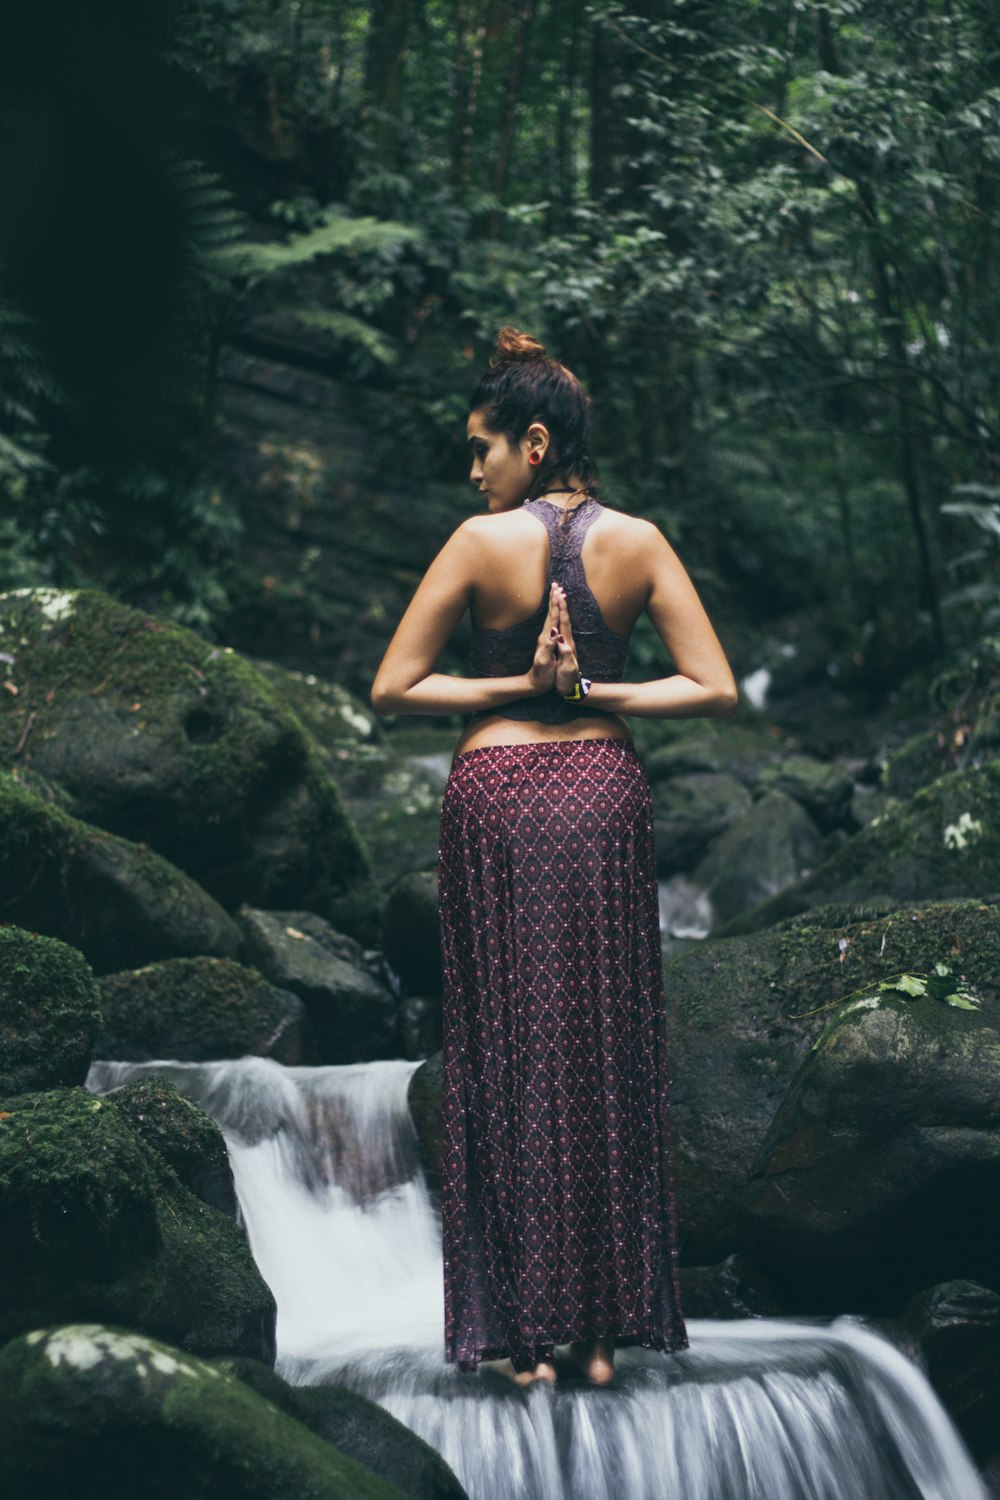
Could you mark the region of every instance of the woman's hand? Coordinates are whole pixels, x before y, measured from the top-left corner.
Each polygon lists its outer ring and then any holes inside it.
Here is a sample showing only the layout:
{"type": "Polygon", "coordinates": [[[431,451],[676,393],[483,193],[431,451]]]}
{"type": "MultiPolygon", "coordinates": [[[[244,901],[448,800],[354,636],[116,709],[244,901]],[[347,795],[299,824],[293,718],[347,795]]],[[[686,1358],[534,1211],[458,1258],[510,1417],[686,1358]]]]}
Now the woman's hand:
{"type": "Polygon", "coordinates": [[[531,695],[540,695],[552,689],[556,682],[557,638],[560,632],[559,617],[559,586],[554,582],[550,585],[549,608],[536,644],[535,655],[529,674],[530,689],[531,695]]]}
{"type": "Polygon", "coordinates": [[[580,670],[569,615],[565,592],[560,585],[556,584],[557,616],[557,633],[555,639],[557,657],[554,678],[554,688],[562,695],[572,694],[580,678],[580,670]]]}

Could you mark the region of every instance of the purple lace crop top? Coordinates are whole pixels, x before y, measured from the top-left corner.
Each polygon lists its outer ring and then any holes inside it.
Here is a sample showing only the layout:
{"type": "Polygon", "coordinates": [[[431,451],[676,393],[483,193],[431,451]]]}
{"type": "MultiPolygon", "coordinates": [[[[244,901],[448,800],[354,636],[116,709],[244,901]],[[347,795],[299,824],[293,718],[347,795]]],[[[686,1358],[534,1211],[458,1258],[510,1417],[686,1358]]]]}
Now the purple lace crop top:
{"type": "MultiPolygon", "coordinates": [[[[525,502],[525,509],[545,525],[550,541],[550,563],[542,600],[533,615],[505,629],[478,628],[473,622],[468,675],[472,677],[503,677],[522,674],[530,668],[538,635],[548,610],[550,582],[554,579],[564,587],[581,674],[596,682],[622,681],[630,639],[606,626],[598,603],[587,583],[581,557],[582,541],[603,507],[593,496],[573,509],[562,525],[562,506],[539,498],[525,502]]],[[[500,707],[476,711],[472,719],[494,714],[511,719],[555,723],[568,722],[580,717],[613,712],[591,706],[587,700],[567,703],[555,689],[541,695],[515,700],[500,707]]]]}

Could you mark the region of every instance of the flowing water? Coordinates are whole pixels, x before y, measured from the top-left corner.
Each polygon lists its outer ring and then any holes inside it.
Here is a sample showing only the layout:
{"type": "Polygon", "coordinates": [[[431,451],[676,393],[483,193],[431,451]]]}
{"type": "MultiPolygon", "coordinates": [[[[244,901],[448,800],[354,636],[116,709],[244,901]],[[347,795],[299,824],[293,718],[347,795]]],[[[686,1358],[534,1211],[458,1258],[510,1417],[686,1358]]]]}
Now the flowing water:
{"type": "Polygon", "coordinates": [[[602,1390],[574,1381],[518,1387],[496,1363],[463,1375],[444,1362],[440,1216],[423,1176],[405,1093],[416,1062],[392,1061],[323,1068],[286,1068],[266,1059],[247,1058],[223,1063],[94,1063],[87,1086],[101,1094],[151,1072],[168,1077],[217,1121],[227,1140],[241,1209],[253,1254],[278,1303],[278,1371],[294,1383],[339,1383],[377,1402],[440,1451],[473,1500],[983,1500],[984,1491],[966,1452],[923,1376],[891,1345],[849,1318],[818,1326],[782,1320],[689,1323],[691,1350],[672,1356],[631,1348],[616,1353],[616,1383],[602,1390]]]}

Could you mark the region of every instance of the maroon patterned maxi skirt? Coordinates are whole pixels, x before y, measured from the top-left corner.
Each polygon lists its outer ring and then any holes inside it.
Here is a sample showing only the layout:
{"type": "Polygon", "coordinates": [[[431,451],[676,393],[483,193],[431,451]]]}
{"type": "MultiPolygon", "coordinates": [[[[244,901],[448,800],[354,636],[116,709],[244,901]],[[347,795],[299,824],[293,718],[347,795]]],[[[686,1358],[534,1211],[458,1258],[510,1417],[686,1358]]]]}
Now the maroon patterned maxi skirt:
{"type": "Polygon", "coordinates": [[[481,1361],[510,1357],[517,1372],[530,1369],[559,1343],[601,1337],[668,1351],[688,1347],[678,1286],[676,1218],[668,1126],[668,1060],[650,788],[633,743],[609,737],[485,747],[461,753],[453,763],[442,803],[439,858],[444,1011],[442,1199],[446,1360],[469,1372],[481,1361]]]}

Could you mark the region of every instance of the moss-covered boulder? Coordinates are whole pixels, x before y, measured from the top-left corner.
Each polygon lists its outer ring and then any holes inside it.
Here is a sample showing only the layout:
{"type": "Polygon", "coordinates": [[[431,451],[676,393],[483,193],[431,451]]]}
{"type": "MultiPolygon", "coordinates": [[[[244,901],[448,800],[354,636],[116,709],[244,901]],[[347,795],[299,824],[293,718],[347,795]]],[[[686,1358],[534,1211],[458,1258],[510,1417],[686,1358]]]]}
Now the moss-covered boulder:
{"type": "Polygon", "coordinates": [[[41,1500],[62,1500],[67,1495],[122,1500],[133,1495],[155,1500],[347,1500],[400,1500],[400,1491],[225,1372],[166,1343],[120,1328],[88,1323],[34,1330],[0,1350],[0,1459],[9,1493],[41,1500]]]}
{"type": "Polygon", "coordinates": [[[106,976],[99,982],[104,1019],[94,1054],[102,1058],[121,1060],[169,1059],[195,1061],[258,1055],[291,1065],[301,1062],[304,1008],[297,996],[273,986],[256,971],[231,960],[192,958],[170,960],[106,976]]]}
{"type": "Polygon", "coordinates": [[[435,872],[414,872],[404,877],[391,889],[383,914],[382,939],[383,950],[408,992],[416,994],[440,994],[442,986],[441,948],[439,910],[438,878],[435,872]]]}
{"type": "Polygon", "coordinates": [[[368,706],[339,684],[308,673],[299,672],[256,657],[248,657],[251,666],[265,678],[277,697],[293,711],[309,734],[332,775],[336,778],[350,758],[350,752],[357,744],[372,745],[384,742],[385,732],[379,719],[368,706]]]}
{"type": "Polygon", "coordinates": [[[395,1485],[408,1500],[465,1500],[466,1492],[440,1454],[413,1431],[375,1402],[343,1386],[291,1386],[273,1371],[257,1362],[240,1359],[214,1360],[214,1366],[246,1382],[258,1394],[382,1478],[395,1485]]]}
{"type": "Polygon", "coordinates": [[[763,794],[743,817],[719,837],[691,876],[696,886],[706,891],[715,919],[723,923],[778,892],[797,884],[823,857],[823,840],[816,826],[800,804],[777,790],[763,794]]]}
{"type": "Polygon", "coordinates": [[[708,941],[667,962],[664,968],[672,1057],[672,1120],[683,1257],[687,1263],[712,1262],[730,1253],[737,1243],[738,1202],[768,1130],[800,1064],[832,1013],[811,1014],[873,981],[903,971],[929,972],[939,960],[963,972],[986,994],[1000,995],[1000,908],[959,901],[918,908],[832,907],[752,937],[708,941]]]}
{"type": "Polygon", "coordinates": [[[200,1354],[242,1354],[273,1361],[275,1304],[251,1257],[245,1235],[233,1220],[199,1200],[185,1187],[165,1157],[145,1144],[113,1102],[74,1088],[17,1096],[0,1105],[0,1220],[4,1227],[4,1252],[0,1262],[0,1340],[50,1322],[92,1317],[122,1323],[200,1354]]]}
{"type": "Polygon", "coordinates": [[[235,956],[241,949],[241,933],[219,904],[188,876],[151,850],[76,819],[21,784],[15,776],[0,771],[0,907],[5,919],[26,929],[62,939],[82,951],[98,974],[137,965],[153,959],[192,954],[235,956]]]}
{"type": "Polygon", "coordinates": [[[733,776],[723,773],[693,772],[658,781],[653,785],[654,817],[658,872],[662,877],[690,870],[712,841],[747,814],[751,807],[751,797],[745,786],[733,776]]]}
{"type": "Polygon", "coordinates": [[[0,1097],[63,1085],[82,1084],[85,1080],[101,1018],[99,990],[89,965],[79,951],[57,940],[11,927],[2,927],[0,937],[0,1097]]]}
{"type": "Polygon", "coordinates": [[[725,929],[726,935],[759,930],[782,918],[827,902],[863,900],[872,896],[888,896],[900,902],[945,899],[951,897],[989,897],[1000,892],[1000,760],[973,769],[946,774],[915,793],[908,801],[893,804],[852,838],[802,882],[736,918],[725,929]]]}
{"type": "Polygon", "coordinates": [[[159,1155],[173,1170],[184,1185],[203,1202],[234,1220],[238,1217],[237,1197],[227,1149],[221,1130],[205,1112],[179,1091],[171,1080],[153,1075],[125,1085],[115,1091],[110,1101],[144,1144],[159,1155]]]}
{"type": "Polygon", "coordinates": [[[1000,1286],[1000,1006],[995,968],[980,1010],[956,1009],[930,993],[913,997],[875,986],[840,1007],[807,1055],[767,1135],[742,1200],[745,1243],[789,1310],[823,1313],[847,1310],[887,1313],[930,1284],[960,1277],[1000,1286]]]}
{"type": "Polygon", "coordinates": [[[347,935],[339,933],[314,912],[267,912],[245,907],[238,912],[249,958],[272,983],[299,997],[305,1007],[304,1060],[311,1064],[338,1064],[399,1057],[397,1001],[387,986],[377,977],[359,945],[347,935]]]}
{"type": "Polygon", "coordinates": [[[331,780],[301,724],[259,673],[230,649],[217,647],[178,625],[152,618],[93,589],[67,593],[37,588],[0,595],[0,647],[14,659],[8,670],[19,696],[0,722],[0,765],[27,764],[67,789],[75,815],[117,834],[146,843],[196,879],[229,910],[244,900],[269,904],[303,904],[328,916],[344,916],[352,887],[371,883],[370,865],[331,780]]]}

